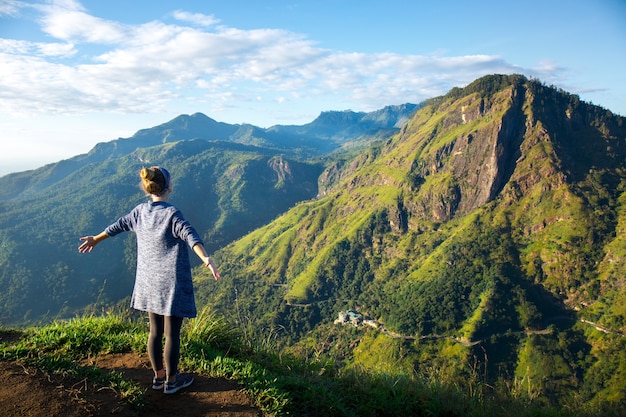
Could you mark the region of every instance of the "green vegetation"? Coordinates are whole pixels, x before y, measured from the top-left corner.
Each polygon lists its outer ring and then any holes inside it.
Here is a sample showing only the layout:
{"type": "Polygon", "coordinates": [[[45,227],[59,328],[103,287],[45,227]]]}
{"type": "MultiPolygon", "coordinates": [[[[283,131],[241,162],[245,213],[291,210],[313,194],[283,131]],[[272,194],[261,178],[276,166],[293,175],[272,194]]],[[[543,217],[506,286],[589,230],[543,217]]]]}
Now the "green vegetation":
{"type": "MultiPolygon", "coordinates": [[[[267,225],[217,252],[216,257],[225,268],[220,287],[199,285],[202,302],[221,310],[236,306],[236,323],[247,323],[256,328],[273,329],[280,350],[294,351],[310,360],[323,357],[339,370],[360,369],[421,375],[425,380],[445,380],[463,386],[485,385],[508,391],[516,398],[551,407],[622,407],[623,400],[622,360],[615,345],[622,346],[626,310],[615,303],[626,299],[623,283],[623,226],[626,148],[624,127],[605,113],[595,113],[575,104],[576,99],[543,87],[532,81],[516,78],[509,84],[496,77],[478,82],[497,84],[492,92],[471,87],[461,99],[451,95],[423,108],[399,135],[336,166],[325,195],[295,207],[267,225]],[[336,347],[338,335],[331,324],[340,311],[357,307],[386,330],[370,338],[357,333],[336,347]],[[586,159],[584,153],[594,145],[606,149],[609,140],[611,153],[603,158],[591,151],[586,173],[576,169],[574,161],[586,159]],[[590,114],[598,118],[588,123],[601,128],[589,130],[580,118],[590,114]],[[548,112],[535,101],[557,105],[562,111],[548,112]]],[[[205,272],[197,271],[202,283],[205,272]]]]}
{"type": "MultiPolygon", "coordinates": [[[[257,337],[253,343],[243,337],[241,329],[234,328],[205,308],[198,318],[187,321],[183,331],[181,366],[187,372],[192,372],[210,377],[221,377],[237,381],[266,416],[307,415],[342,416],[380,416],[385,415],[444,416],[502,416],[502,410],[508,410],[506,415],[525,416],[605,416],[618,415],[619,409],[608,410],[601,408],[589,409],[572,406],[561,409],[533,405],[532,398],[525,398],[512,389],[499,391],[484,385],[477,381],[471,386],[465,386],[446,379],[444,371],[438,379],[426,378],[418,373],[408,374],[392,369],[373,371],[361,366],[338,371],[323,361],[304,361],[288,354],[277,355],[273,345],[262,345],[257,337]]],[[[112,353],[144,352],[147,338],[147,326],[142,320],[123,317],[117,314],[108,314],[100,317],[86,316],[39,327],[32,327],[21,330],[0,329],[2,333],[13,332],[21,333],[17,340],[0,344],[0,360],[13,361],[70,379],[80,379],[97,388],[111,388],[132,407],[139,410],[145,405],[142,386],[137,381],[127,380],[121,372],[107,372],[93,365],[83,365],[87,359],[112,353]]],[[[388,346],[389,342],[379,338],[378,343],[388,346]]],[[[151,378],[150,370],[146,370],[146,380],[151,378]]],[[[526,381],[520,381],[520,388],[525,388],[526,381]]]]}
{"type": "Polygon", "coordinates": [[[131,293],[136,260],[134,235],[126,234],[112,239],[91,255],[78,256],[79,237],[98,233],[141,202],[147,201],[139,186],[138,172],[143,164],[141,160],[164,161],[172,173],[174,189],[171,200],[202,235],[209,251],[213,251],[269,221],[298,202],[315,196],[317,178],[322,168],[319,164],[298,162],[267,154],[260,149],[236,148],[228,144],[194,140],[171,143],[139,150],[132,154],[78,169],[52,187],[14,201],[3,201],[0,206],[0,322],[24,324],[69,317],[89,305],[99,307],[114,304],[131,293]],[[33,261],[32,244],[36,244],[36,262],[33,261]]]}
{"type": "MultiPolygon", "coordinates": [[[[0,203],[0,316],[3,324],[70,317],[78,311],[104,311],[131,293],[134,258],[133,236],[109,242],[96,254],[78,257],[73,242],[82,234],[98,231],[142,199],[133,178],[142,158],[173,167],[175,193],[172,200],[202,233],[223,275],[217,284],[202,267],[195,269],[197,303],[228,318],[216,322],[224,335],[205,346],[195,339],[209,340],[214,320],[189,325],[188,366],[200,372],[223,372],[226,377],[242,374],[242,370],[221,371],[213,361],[247,369],[251,377],[237,377],[251,393],[266,392],[256,401],[271,413],[297,414],[320,403],[325,415],[365,415],[430,414],[472,415],[481,407],[495,415],[497,407],[558,415],[624,411],[626,390],[626,260],[626,126],[622,117],[580,101],[578,97],[521,76],[485,76],[444,96],[429,100],[397,134],[310,162],[292,160],[269,149],[203,140],[181,140],[124,153],[119,150],[87,166],[71,160],[16,179],[28,182],[19,198],[0,203]],[[339,312],[354,308],[372,319],[376,329],[338,327],[333,323],[339,312]],[[38,262],[29,262],[31,242],[38,242],[38,262]],[[45,292],[50,303],[37,303],[45,292]]],[[[336,138],[347,133],[354,113],[322,115],[320,125],[303,127],[336,138]],[[344,127],[336,135],[331,132],[336,123],[344,127]]],[[[264,143],[253,128],[246,127],[246,143],[264,143]]],[[[285,127],[295,135],[299,127],[285,127]]]]}

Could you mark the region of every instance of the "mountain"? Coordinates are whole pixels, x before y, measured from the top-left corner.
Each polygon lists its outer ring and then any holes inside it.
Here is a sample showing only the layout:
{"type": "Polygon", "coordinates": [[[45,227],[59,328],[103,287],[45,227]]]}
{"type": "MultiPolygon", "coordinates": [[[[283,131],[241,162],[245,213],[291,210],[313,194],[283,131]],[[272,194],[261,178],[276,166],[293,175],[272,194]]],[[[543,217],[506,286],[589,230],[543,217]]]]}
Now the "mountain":
{"type": "Polygon", "coordinates": [[[343,158],[327,167],[319,179],[319,199],[301,203],[269,223],[220,250],[216,255],[224,277],[219,287],[211,286],[205,271],[198,271],[198,298],[220,311],[227,311],[241,327],[251,326],[260,339],[279,336],[289,351],[316,358],[326,355],[335,359],[337,366],[374,368],[392,374],[417,374],[429,379],[445,375],[463,385],[480,381],[486,386],[506,388],[517,397],[564,406],[570,401],[594,404],[626,401],[626,288],[623,284],[626,271],[626,120],[566,92],[517,75],[483,77],[464,88],[426,102],[400,132],[350,158],[343,158]],[[334,321],[345,310],[355,310],[377,329],[348,333],[334,321]]]}
{"type": "Polygon", "coordinates": [[[371,141],[398,131],[401,126],[419,106],[414,104],[406,104],[398,106],[388,106],[381,110],[368,113],[342,112],[323,112],[315,121],[303,126],[275,126],[265,129],[248,124],[236,125],[218,122],[203,114],[181,115],[161,125],[139,131],[129,138],[122,138],[97,144],[90,152],[31,171],[10,174],[0,178],[0,183],[5,191],[6,198],[14,200],[40,192],[64,179],[70,174],[91,163],[99,163],[128,155],[139,149],[185,140],[200,139],[210,141],[222,141],[263,148],[267,151],[293,158],[304,159],[322,156],[334,151],[349,143],[351,147],[359,144],[363,146],[371,141]],[[334,125],[328,122],[336,119],[344,121],[334,125]]]}
{"type": "Polygon", "coordinates": [[[391,106],[372,112],[355,112],[348,110],[342,112],[334,111],[323,112],[313,122],[300,126],[276,126],[268,130],[272,132],[282,132],[310,138],[329,140],[339,146],[360,138],[377,138],[390,135],[406,123],[420,106],[408,103],[403,105],[391,106]]]}
{"type": "Polygon", "coordinates": [[[220,268],[222,279],[217,286],[202,267],[194,269],[198,306],[209,305],[252,340],[341,369],[373,369],[389,376],[388,385],[398,376],[435,381],[444,379],[453,385],[509,395],[526,402],[551,404],[566,409],[570,403],[596,409],[626,402],[626,290],[624,283],[626,251],[626,128],[623,117],[579,100],[578,96],[519,75],[491,75],[418,105],[392,106],[373,113],[324,112],[311,124],[263,129],[249,125],[226,126],[201,115],[184,116],[131,137],[96,146],[90,153],[31,171],[0,178],[6,197],[0,208],[0,322],[8,323],[67,317],[84,308],[105,311],[131,293],[135,248],[132,235],[112,239],[89,256],[77,254],[78,236],[99,231],[145,198],[138,189],[137,171],[144,164],[162,164],[171,169],[174,180],[173,202],[200,231],[220,268]],[[370,326],[347,327],[338,323],[347,317],[370,326]]]}
{"type": "Polygon", "coordinates": [[[256,149],[230,143],[187,140],[138,150],[129,155],[86,165],[41,191],[20,199],[1,203],[0,226],[1,255],[0,286],[0,319],[4,324],[64,316],[94,303],[101,305],[113,304],[130,294],[134,279],[134,235],[122,236],[98,248],[98,254],[82,256],[77,253],[78,237],[97,233],[145,199],[139,185],[140,160],[166,165],[172,174],[174,191],[171,200],[198,230],[206,242],[207,249],[212,251],[264,224],[299,201],[315,197],[321,165],[294,161],[256,149]]]}
{"type": "MultiPolygon", "coordinates": [[[[292,132],[293,127],[258,128],[251,125],[234,125],[218,122],[200,113],[179,116],[164,124],[139,131],[131,137],[98,144],[90,152],[34,170],[12,174],[0,178],[0,185],[5,192],[0,207],[0,323],[20,323],[67,316],[87,306],[114,304],[131,293],[134,274],[133,237],[125,237],[103,247],[99,256],[78,256],[76,250],[79,236],[98,232],[144,199],[139,187],[138,170],[145,164],[160,164],[168,167],[173,174],[175,191],[171,200],[202,234],[208,249],[212,251],[266,223],[298,202],[316,197],[317,179],[323,167],[319,161],[306,162],[302,156],[322,155],[342,146],[341,141],[330,141],[314,132],[321,121],[313,121],[303,133],[292,132]]],[[[367,112],[355,118],[352,130],[364,140],[382,130],[389,131],[391,123],[396,123],[414,109],[414,104],[386,109],[389,116],[374,123],[361,123],[367,112]]],[[[348,129],[344,123],[338,129],[348,129]]]]}

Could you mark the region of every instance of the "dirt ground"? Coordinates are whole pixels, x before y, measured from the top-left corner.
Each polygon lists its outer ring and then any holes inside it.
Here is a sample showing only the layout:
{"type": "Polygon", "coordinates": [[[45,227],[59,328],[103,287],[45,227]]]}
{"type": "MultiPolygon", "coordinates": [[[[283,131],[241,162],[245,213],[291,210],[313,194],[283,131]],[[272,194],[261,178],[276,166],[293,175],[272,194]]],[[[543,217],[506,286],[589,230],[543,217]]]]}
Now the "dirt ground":
{"type": "Polygon", "coordinates": [[[10,362],[0,361],[0,415],[8,417],[90,417],[113,416],[124,417],[167,416],[204,417],[258,417],[262,415],[236,383],[223,379],[202,377],[196,374],[194,384],[170,396],[151,389],[152,373],[147,356],[143,357],[133,353],[105,355],[90,360],[87,364],[96,366],[103,370],[114,370],[120,372],[128,379],[138,381],[145,390],[145,406],[138,410],[133,409],[125,403],[113,389],[99,389],[84,380],[70,380],[57,375],[50,375],[10,362]]]}

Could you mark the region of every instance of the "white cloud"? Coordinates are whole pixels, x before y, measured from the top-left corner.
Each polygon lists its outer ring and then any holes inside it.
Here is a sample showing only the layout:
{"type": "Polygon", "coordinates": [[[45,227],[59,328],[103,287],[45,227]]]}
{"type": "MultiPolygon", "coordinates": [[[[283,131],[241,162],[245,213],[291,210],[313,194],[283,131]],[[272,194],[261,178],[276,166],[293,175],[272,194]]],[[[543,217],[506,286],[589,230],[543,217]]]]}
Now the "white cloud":
{"type": "Polygon", "coordinates": [[[197,25],[209,27],[221,22],[212,15],[207,15],[199,13],[192,13],[180,10],[178,10],[173,13],[173,17],[178,20],[183,21],[189,22],[197,25]]]}
{"type": "Polygon", "coordinates": [[[34,43],[25,41],[9,39],[0,39],[0,52],[4,52],[17,55],[22,54],[26,54],[30,52],[34,47],[34,43]]]}
{"type": "Polygon", "coordinates": [[[123,41],[127,35],[128,27],[122,24],[101,19],[87,14],[79,3],[70,0],[62,1],[57,0],[50,5],[40,7],[44,14],[41,22],[43,31],[53,37],[57,39],[68,41],[113,44],[123,41]]]}
{"type": "Polygon", "coordinates": [[[17,16],[21,7],[21,1],[11,0],[0,0],[0,16],[4,15],[9,16],[17,16]]]}
{"type": "Polygon", "coordinates": [[[274,29],[242,30],[215,25],[219,21],[212,16],[176,11],[173,16],[181,22],[192,22],[202,28],[153,21],[138,25],[127,25],[90,16],[77,1],[55,1],[40,9],[42,30],[56,40],[49,43],[34,43],[0,38],[0,111],[12,114],[58,113],[63,114],[110,111],[124,113],[148,112],[163,109],[177,99],[216,100],[214,106],[230,106],[239,101],[270,101],[285,103],[296,98],[324,98],[356,108],[371,109],[390,104],[422,100],[445,92],[451,87],[489,73],[525,72],[522,68],[510,64],[496,56],[480,55],[449,57],[416,55],[348,53],[319,48],[314,42],[296,33],[274,29]]]}
{"type": "Polygon", "coordinates": [[[77,51],[72,43],[38,43],[36,44],[42,55],[53,57],[69,57],[75,55],[77,51]]]}

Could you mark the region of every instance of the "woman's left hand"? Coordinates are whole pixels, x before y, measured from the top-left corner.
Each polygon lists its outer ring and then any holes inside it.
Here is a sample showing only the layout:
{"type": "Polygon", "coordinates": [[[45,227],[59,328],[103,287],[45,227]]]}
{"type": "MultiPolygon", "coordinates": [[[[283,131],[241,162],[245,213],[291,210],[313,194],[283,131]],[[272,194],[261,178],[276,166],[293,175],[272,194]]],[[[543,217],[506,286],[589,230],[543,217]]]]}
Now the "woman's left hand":
{"type": "Polygon", "coordinates": [[[210,258],[211,257],[207,257],[205,261],[205,265],[210,269],[216,281],[217,281],[220,279],[220,275],[215,266],[210,258]]]}

